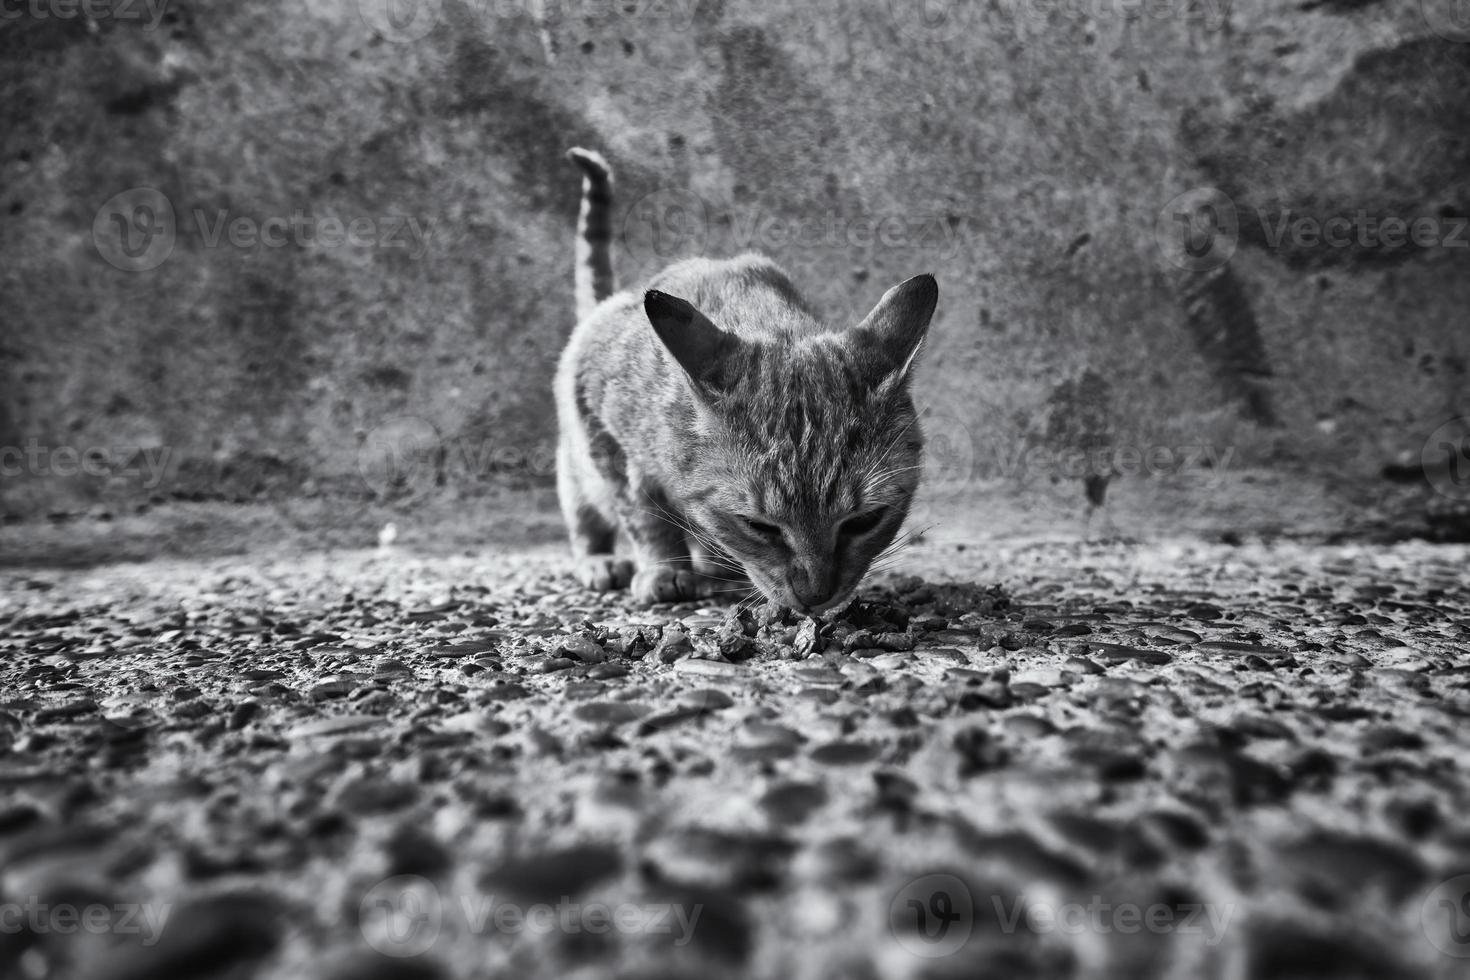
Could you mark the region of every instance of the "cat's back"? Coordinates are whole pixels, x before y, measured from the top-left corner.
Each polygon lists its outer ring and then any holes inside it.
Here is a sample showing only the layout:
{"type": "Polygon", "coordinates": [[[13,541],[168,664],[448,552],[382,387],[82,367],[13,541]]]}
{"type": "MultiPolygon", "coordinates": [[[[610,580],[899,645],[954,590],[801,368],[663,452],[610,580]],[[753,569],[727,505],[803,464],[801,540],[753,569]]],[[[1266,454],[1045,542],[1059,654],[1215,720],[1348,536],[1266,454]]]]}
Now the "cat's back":
{"type": "Polygon", "coordinates": [[[654,277],[646,286],[687,300],[723,329],[752,340],[820,333],[825,329],[809,304],[786,273],[770,257],[757,253],[746,253],[730,259],[695,258],[673,264],[654,277]]]}
{"type": "Polygon", "coordinates": [[[580,328],[602,335],[632,333],[652,339],[642,309],[644,291],[655,289],[688,301],[722,328],[752,340],[816,334],[826,329],[788,275],[771,258],[754,252],[727,259],[691,258],[671,264],[635,289],[629,289],[606,300],[580,328]]]}

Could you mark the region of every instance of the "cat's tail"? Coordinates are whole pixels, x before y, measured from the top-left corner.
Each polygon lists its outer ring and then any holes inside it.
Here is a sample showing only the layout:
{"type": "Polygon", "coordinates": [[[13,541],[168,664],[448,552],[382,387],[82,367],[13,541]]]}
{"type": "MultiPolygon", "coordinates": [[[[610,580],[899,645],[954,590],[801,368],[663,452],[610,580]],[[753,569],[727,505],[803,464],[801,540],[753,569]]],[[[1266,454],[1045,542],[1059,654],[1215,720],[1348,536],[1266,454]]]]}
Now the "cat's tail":
{"type": "Polygon", "coordinates": [[[611,254],[612,232],[612,171],[605,159],[597,152],[580,148],[571,148],[567,155],[583,172],[583,190],[575,252],[575,289],[576,313],[579,321],[585,319],[598,304],[613,293],[616,287],[611,254]]]}

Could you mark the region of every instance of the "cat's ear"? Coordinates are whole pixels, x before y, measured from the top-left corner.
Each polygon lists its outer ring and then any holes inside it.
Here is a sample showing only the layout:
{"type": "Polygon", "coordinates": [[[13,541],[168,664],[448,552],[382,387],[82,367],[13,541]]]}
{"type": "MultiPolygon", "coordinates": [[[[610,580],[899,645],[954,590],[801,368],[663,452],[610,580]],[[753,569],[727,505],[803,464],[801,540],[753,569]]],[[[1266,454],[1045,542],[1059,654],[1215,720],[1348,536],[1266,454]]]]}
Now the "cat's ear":
{"type": "Polygon", "coordinates": [[[689,302],[656,290],[645,292],[644,307],[651,325],[665,347],[698,387],[719,389],[727,377],[726,365],[740,345],[740,339],[718,327],[689,302]]]}
{"type": "Polygon", "coordinates": [[[852,342],[863,352],[867,371],[875,384],[905,379],[926,337],[938,300],[938,285],[933,275],[923,273],[889,289],[870,313],[851,333],[852,342]]]}

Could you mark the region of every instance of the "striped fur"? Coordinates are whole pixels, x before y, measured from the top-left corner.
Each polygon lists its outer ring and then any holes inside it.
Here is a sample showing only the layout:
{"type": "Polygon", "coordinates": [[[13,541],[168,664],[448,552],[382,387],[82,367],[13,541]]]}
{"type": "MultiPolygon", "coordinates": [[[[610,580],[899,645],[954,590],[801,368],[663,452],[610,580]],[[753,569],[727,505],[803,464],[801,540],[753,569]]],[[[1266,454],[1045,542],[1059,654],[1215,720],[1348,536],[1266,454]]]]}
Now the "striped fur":
{"type": "Polygon", "coordinates": [[[611,256],[611,241],[612,171],[604,158],[596,152],[574,147],[567,155],[583,172],[583,189],[575,251],[575,296],[578,321],[587,318],[598,303],[612,295],[616,288],[611,256]]]}
{"type": "Polygon", "coordinates": [[[766,257],[750,254],[727,260],[690,259],[668,267],[640,289],[601,298],[590,275],[584,304],[579,253],[579,310],[591,306],[570,337],[555,381],[559,422],[558,489],[582,580],[591,588],[608,589],[631,585],[635,598],[648,603],[706,596],[740,597],[753,587],[768,598],[813,613],[844,602],[899,532],[918,484],[923,440],[909,389],[909,374],[938,299],[933,277],[919,276],[889,291],[865,321],[845,331],[828,330],[782,270],[766,257]]]}

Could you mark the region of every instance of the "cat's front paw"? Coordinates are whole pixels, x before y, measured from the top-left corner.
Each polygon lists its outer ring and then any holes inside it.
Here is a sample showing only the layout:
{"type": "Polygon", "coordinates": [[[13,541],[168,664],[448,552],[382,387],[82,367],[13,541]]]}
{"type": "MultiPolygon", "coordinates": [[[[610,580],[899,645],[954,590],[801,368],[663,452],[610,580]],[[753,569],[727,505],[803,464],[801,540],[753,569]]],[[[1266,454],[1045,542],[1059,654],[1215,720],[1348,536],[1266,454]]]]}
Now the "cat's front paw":
{"type": "Polygon", "coordinates": [[[584,588],[599,592],[608,592],[626,588],[633,579],[634,567],[632,561],[609,555],[588,555],[577,560],[576,577],[584,588]]]}
{"type": "Polygon", "coordinates": [[[639,570],[633,577],[631,588],[632,597],[637,602],[647,604],[684,601],[706,597],[709,593],[710,582],[707,577],[690,568],[665,565],[654,565],[639,570]]]}

